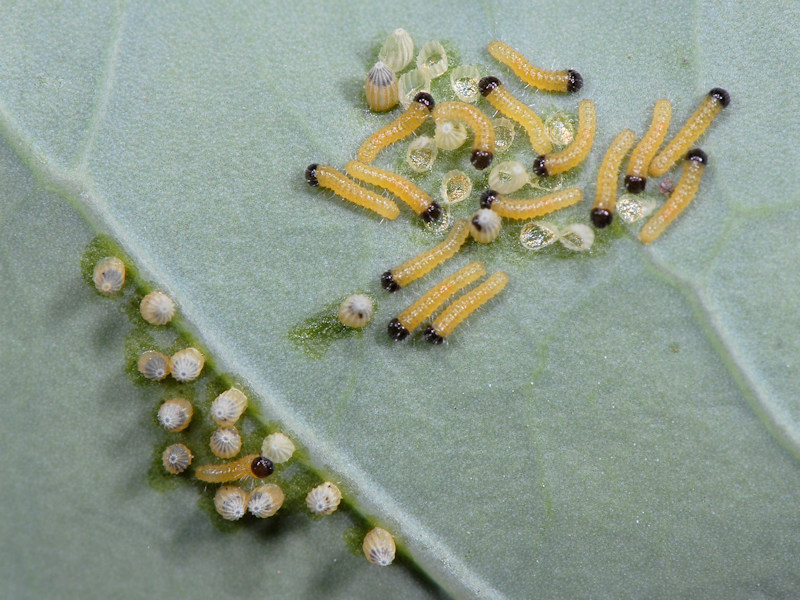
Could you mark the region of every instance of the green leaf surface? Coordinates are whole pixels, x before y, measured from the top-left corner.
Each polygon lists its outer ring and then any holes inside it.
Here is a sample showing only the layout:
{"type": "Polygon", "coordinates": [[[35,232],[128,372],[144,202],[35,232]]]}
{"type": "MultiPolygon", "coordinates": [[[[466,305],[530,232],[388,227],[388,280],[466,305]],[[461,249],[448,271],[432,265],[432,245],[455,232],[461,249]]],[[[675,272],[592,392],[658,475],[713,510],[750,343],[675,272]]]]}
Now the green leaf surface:
{"type": "MultiPolygon", "coordinates": [[[[800,14],[791,3],[517,3],[200,3],[169,4],[23,3],[2,6],[0,46],[0,333],[8,357],[0,366],[5,404],[0,570],[11,597],[106,596],[436,597],[445,592],[455,597],[539,598],[618,597],[783,598],[799,590],[800,433],[797,248],[800,120],[795,112],[800,14]],[[402,25],[419,43],[443,40],[456,64],[481,64],[538,110],[575,110],[576,100],[526,90],[485,52],[491,39],[504,39],[543,66],[580,70],[599,114],[596,147],[576,177],[589,200],[551,217],[558,223],[585,222],[602,153],[621,128],[644,132],[657,97],[673,100],[674,130],[713,86],[726,87],[733,100],[701,142],[710,159],[696,202],[655,244],[645,248],[619,223],[602,232],[589,254],[520,251],[512,225],[492,247],[469,246],[447,269],[478,259],[510,274],[511,285],[440,347],[388,341],[384,325],[440,276],[439,272],[391,296],[379,288],[377,275],[441,239],[417,225],[408,210],[389,223],[303,183],[302,170],[313,161],[341,167],[370,133],[392,118],[365,111],[362,80],[387,32],[402,25]],[[167,291],[223,371],[234,374],[256,393],[263,414],[292,434],[319,468],[334,475],[356,507],[394,532],[422,570],[371,567],[344,542],[355,525],[348,513],[314,521],[301,514],[231,534],[216,530],[198,506],[194,487],[159,493],[146,483],[158,433],[151,420],[152,390],[132,385],[124,370],[127,321],[119,306],[96,295],[80,278],[80,255],[98,231],[115,237],[145,278],[167,291]],[[328,305],[358,290],[379,298],[375,322],[363,334],[334,340],[316,356],[303,351],[289,333],[328,305]]],[[[477,191],[486,184],[462,152],[441,159],[421,184],[433,192],[445,171],[458,166],[474,176],[477,191]]],[[[378,166],[400,166],[405,144],[379,155],[378,166]]],[[[533,156],[519,133],[514,153],[526,164],[533,156]]],[[[466,217],[476,206],[475,194],[453,211],[466,217]]]]}

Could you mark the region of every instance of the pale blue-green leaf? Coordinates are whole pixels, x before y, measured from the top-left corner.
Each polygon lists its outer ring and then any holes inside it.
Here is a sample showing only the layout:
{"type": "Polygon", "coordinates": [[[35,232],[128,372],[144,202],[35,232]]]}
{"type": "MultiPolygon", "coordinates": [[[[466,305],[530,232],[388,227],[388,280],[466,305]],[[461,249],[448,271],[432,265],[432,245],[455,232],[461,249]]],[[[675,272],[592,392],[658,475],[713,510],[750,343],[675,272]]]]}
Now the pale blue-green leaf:
{"type": "MultiPolygon", "coordinates": [[[[16,398],[4,428],[23,440],[28,404],[42,411],[30,438],[40,446],[9,445],[4,503],[19,505],[30,491],[41,494],[28,524],[21,510],[3,521],[11,585],[43,592],[79,582],[73,567],[101,555],[111,580],[88,579],[100,592],[137,594],[139,580],[159,591],[206,585],[215,573],[208,558],[255,570],[258,535],[227,536],[214,532],[192,506],[192,492],[158,495],[143,484],[153,432],[136,408],[103,401],[126,387],[116,367],[122,362],[119,317],[78,282],[77,259],[93,228],[113,233],[149,277],[170,291],[219,362],[258,391],[267,415],[285,424],[308,449],[315,461],[337,473],[360,506],[399,534],[423,569],[455,596],[556,597],[621,596],[786,597],[799,587],[797,520],[800,438],[797,250],[798,126],[795,106],[798,10],[790,3],[641,3],[416,3],[319,5],[217,4],[34,7],[26,4],[4,9],[0,57],[0,126],[3,136],[3,332],[13,348],[1,374],[16,398]],[[444,39],[462,61],[495,69],[484,49],[490,39],[504,38],[544,65],[578,68],[599,111],[596,148],[578,179],[590,198],[603,149],[621,128],[645,129],[655,97],[672,98],[676,120],[684,119],[711,86],[726,87],[734,100],[702,143],[711,160],[697,203],[659,242],[646,249],[630,237],[603,236],[589,256],[527,255],[505,248],[471,248],[458,264],[477,257],[512,276],[507,293],[440,348],[390,344],[382,328],[421,288],[381,298],[376,324],[363,337],[340,340],[319,360],[310,359],[286,338],[290,327],[354,289],[375,289],[377,274],[429,244],[431,239],[401,219],[383,223],[303,184],[301,173],[308,162],[345,163],[368,133],[388,119],[363,112],[362,81],[384,34],[401,25],[419,41],[444,39]],[[74,357],[44,378],[42,362],[49,351],[74,357]],[[119,472],[112,451],[139,457],[119,472]],[[27,463],[44,448],[57,465],[27,463]],[[38,578],[39,560],[62,576],[38,578]],[[88,501],[77,501],[86,485],[100,485],[88,501]]],[[[339,547],[299,520],[297,530],[264,542],[264,551],[282,559],[289,584],[270,570],[235,581],[241,594],[280,585],[295,596],[332,577],[354,579],[340,595],[360,596],[370,586],[415,585],[407,576],[361,569],[349,553],[341,573],[327,568],[339,547]]],[[[536,108],[574,109],[574,101],[525,92],[536,108]]],[[[559,219],[586,219],[584,205],[559,219]]],[[[425,182],[433,190],[439,170],[425,182]]]]}

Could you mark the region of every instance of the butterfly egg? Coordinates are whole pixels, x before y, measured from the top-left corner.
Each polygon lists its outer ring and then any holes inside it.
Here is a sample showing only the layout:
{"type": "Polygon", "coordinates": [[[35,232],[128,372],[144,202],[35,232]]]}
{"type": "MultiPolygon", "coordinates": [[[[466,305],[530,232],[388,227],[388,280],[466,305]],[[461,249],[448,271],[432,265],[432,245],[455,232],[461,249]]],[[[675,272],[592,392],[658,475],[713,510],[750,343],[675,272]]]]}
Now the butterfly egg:
{"type": "Polygon", "coordinates": [[[714,119],[730,103],[730,94],[722,88],[712,88],[701,104],[671,141],[654,157],[649,166],[649,174],[653,176],[660,176],[667,172],[686,152],[693,143],[703,134],[714,119]]]}
{"type": "Polygon", "coordinates": [[[389,110],[398,104],[398,80],[395,73],[392,69],[379,60],[368,73],[365,82],[365,87],[366,99],[369,107],[372,111],[379,112],[383,112],[389,110]]]}
{"type": "Polygon", "coordinates": [[[335,194],[355,204],[372,211],[389,220],[395,220],[399,214],[399,208],[392,200],[363,187],[337,170],[329,166],[314,163],[308,166],[305,171],[305,181],[313,187],[319,186],[331,190],[335,194]]]}
{"type": "Polygon", "coordinates": [[[190,465],[194,457],[188,447],[183,444],[174,444],[166,447],[162,454],[162,463],[166,471],[172,474],[179,474],[186,470],[190,465]]]}
{"type": "Polygon", "coordinates": [[[238,430],[233,426],[228,428],[220,428],[214,431],[211,436],[209,445],[213,454],[221,458],[231,458],[235,456],[240,452],[242,445],[242,440],[238,430]]]}
{"type": "Polygon", "coordinates": [[[248,477],[262,479],[274,473],[274,464],[267,457],[251,454],[231,462],[198,466],[195,470],[195,475],[198,480],[210,483],[221,483],[239,480],[248,477]]]}
{"type": "Polygon", "coordinates": [[[435,129],[434,138],[437,146],[444,150],[453,150],[458,148],[463,145],[467,138],[467,132],[465,127],[460,121],[444,121],[436,124],[435,129]]]}
{"type": "Polygon", "coordinates": [[[647,173],[650,164],[658,149],[662,144],[670,124],[671,116],[671,104],[669,100],[661,99],[656,102],[650,126],[648,130],[634,149],[629,160],[624,182],[628,192],[637,194],[645,190],[647,173]]]}
{"type": "Polygon", "coordinates": [[[384,272],[381,276],[381,284],[388,292],[394,292],[426,274],[456,254],[461,248],[469,235],[469,223],[463,219],[458,219],[446,239],[434,247],[416,256],[395,268],[384,272]]]}
{"type": "Polygon", "coordinates": [[[596,121],[595,104],[590,100],[586,99],[580,101],[578,109],[578,129],[574,139],[571,144],[561,151],[548,154],[543,154],[534,159],[533,170],[535,174],[542,177],[554,175],[568,171],[575,167],[585,159],[592,147],[596,130],[596,121]]]}
{"type": "Polygon", "coordinates": [[[490,119],[480,110],[476,107],[462,102],[450,101],[436,105],[433,110],[433,117],[436,124],[443,121],[454,120],[462,121],[473,130],[474,138],[470,161],[477,170],[482,170],[490,165],[493,157],[495,135],[490,119]]]}
{"type": "Polygon", "coordinates": [[[499,234],[502,226],[502,218],[496,213],[490,209],[480,208],[472,217],[470,221],[470,232],[473,239],[480,243],[486,244],[495,240],[499,234]]]}
{"type": "Polygon", "coordinates": [[[493,107],[502,114],[520,124],[527,131],[532,148],[539,154],[546,154],[552,152],[552,145],[546,134],[544,123],[538,114],[511,94],[497,77],[488,76],[481,79],[479,83],[479,91],[493,107]]]}
{"type": "Polygon", "coordinates": [[[295,450],[295,446],[289,437],[282,433],[276,432],[265,437],[262,444],[261,455],[270,459],[273,463],[278,464],[286,462],[291,458],[295,450]]]}
{"type": "Polygon", "coordinates": [[[497,60],[508,67],[525,83],[541,90],[564,93],[573,93],[579,91],[583,84],[583,79],[577,71],[571,70],[549,71],[535,67],[520,53],[503,42],[494,41],[489,44],[489,53],[497,60]]]}
{"type": "Polygon", "coordinates": [[[480,95],[478,83],[480,78],[480,74],[477,67],[473,65],[461,65],[452,71],[450,75],[450,80],[451,86],[457,98],[463,102],[469,103],[473,103],[477,101],[480,95]]]}
{"type": "Polygon", "coordinates": [[[93,271],[93,279],[96,289],[104,294],[112,294],[120,291],[125,282],[126,269],[123,261],[116,257],[106,257],[99,261],[96,265],[93,271]]]}
{"type": "Polygon", "coordinates": [[[250,493],[247,504],[248,511],[257,518],[267,518],[274,515],[281,507],[285,499],[285,495],[283,491],[278,485],[270,483],[257,487],[250,493]]]}
{"type": "Polygon", "coordinates": [[[570,250],[577,251],[586,251],[590,249],[594,242],[595,236],[593,229],[586,225],[581,223],[573,223],[561,229],[559,236],[559,242],[565,247],[570,250]]]}
{"type": "Polygon", "coordinates": [[[214,498],[214,504],[217,511],[223,519],[234,521],[242,518],[247,511],[248,503],[248,494],[242,489],[236,486],[221,486],[217,491],[214,498]]]}
{"type": "Polygon", "coordinates": [[[621,162],[634,143],[636,136],[633,130],[627,129],[619,133],[614,139],[605,154],[598,172],[594,203],[590,215],[591,223],[598,228],[604,228],[611,224],[616,204],[619,174],[621,162]]]}
{"type": "Polygon", "coordinates": [[[466,199],[472,193],[472,182],[468,176],[463,171],[457,170],[451,170],[444,175],[442,182],[440,193],[445,204],[456,204],[466,199]]]}
{"type": "Polygon", "coordinates": [[[193,408],[190,402],[183,398],[173,398],[166,401],[160,406],[157,416],[160,425],[169,432],[179,432],[185,430],[191,422],[193,415],[193,408]]]}
{"type": "Polygon", "coordinates": [[[642,229],[638,237],[645,244],[649,244],[659,237],[671,222],[675,220],[691,202],[696,195],[703,173],[708,162],[708,158],[705,152],[699,149],[692,149],[686,155],[680,180],[665,204],[651,217],[642,229]]]}
{"type": "Polygon", "coordinates": [[[363,294],[356,294],[350,296],[343,301],[338,310],[338,319],[345,326],[353,328],[361,328],[370,322],[374,311],[373,302],[369,297],[363,294]]]}
{"type": "Polygon", "coordinates": [[[347,174],[354,178],[385,189],[402,200],[419,216],[426,222],[435,221],[440,215],[441,209],[430,196],[408,179],[394,172],[382,169],[356,161],[349,161],[345,167],[347,174]]]}
{"type": "Polygon", "coordinates": [[[448,59],[447,54],[442,44],[436,41],[432,41],[424,44],[419,53],[416,60],[417,69],[423,73],[423,75],[430,79],[434,79],[440,76],[446,72],[448,68],[448,59]]]}
{"type": "Polygon", "coordinates": [[[246,395],[239,388],[232,387],[218,395],[211,404],[210,412],[213,419],[220,427],[230,427],[236,424],[236,423],[247,408],[248,402],[246,395]]]}
{"type": "Polygon", "coordinates": [[[505,161],[493,167],[489,175],[488,182],[491,188],[503,194],[511,193],[518,190],[530,182],[530,177],[525,167],[520,163],[516,161],[505,161]]]}
{"type": "MultiPolygon", "coordinates": [[[[381,150],[389,145],[414,133],[425,121],[430,116],[435,104],[433,97],[428,92],[420,92],[415,95],[413,100],[406,110],[393,121],[371,135],[360,147],[357,154],[358,161],[363,163],[370,164],[381,150]]],[[[308,179],[308,168],[306,180],[312,185],[317,185],[308,179]]]]}
{"type": "Polygon", "coordinates": [[[554,193],[531,199],[521,199],[509,198],[491,189],[484,192],[480,198],[480,208],[490,208],[502,217],[517,220],[525,220],[535,218],[575,204],[583,198],[582,188],[572,187],[554,193]]]}
{"type": "Polygon", "coordinates": [[[176,308],[172,299],[163,292],[156,291],[148,294],[141,300],[140,307],[140,313],[144,320],[153,325],[164,325],[170,322],[174,315],[176,308]]]}
{"type": "Polygon", "coordinates": [[[567,146],[573,141],[576,130],[576,123],[570,115],[560,110],[549,115],[544,122],[546,135],[552,144],[561,147],[567,146]]]}
{"type": "Polygon", "coordinates": [[[410,306],[391,321],[388,326],[388,333],[390,338],[396,341],[400,341],[404,339],[437,310],[454,294],[485,274],[485,268],[482,262],[473,262],[445,279],[429,290],[410,306]]]}
{"type": "Polygon", "coordinates": [[[182,382],[193,381],[199,376],[204,366],[205,362],[204,356],[198,349],[190,347],[181,350],[172,355],[170,359],[170,371],[172,375],[177,381],[182,382]]]}
{"type": "Polygon", "coordinates": [[[616,205],[616,213],[624,223],[631,224],[642,220],[652,214],[656,207],[656,201],[651,197],[626,194],[618,198],[616,205]]]}
{"type": "Polygon", "coordinates": [[[398,91],[399,101],[402,107],[406,109],[410,106],[417,94],[423,92],[430,93],[430,79],[423,74],[420,70],[415,69],[401,75],[398,82],[398,91]]]}
{"type": "Polygon", "coordinates": [[[399,72],[406,68],[414,56],[414,44],[413,40],[408,32],[401,28],[397,28],[388,37],[384,43],[379,53],[379,59],[395,72],[399,72]]]}
{"type": "Polygon", "coordinates": [[[161,352],[153,351],[146,351],[140,355],[137,364],[138,369],[141,374],[148,379],[156,381],[162,381],[170,372],[170,358],[161,352]]]}
{"type": "Polygon", "coordinates": [[[428,136],[420,136],[415,139],[409,145],[406,156],[406,162],[414,172],[419,173],[430,171],[435,160],[438,155],[438,147],[434,139],[428,136]]]}
{"type": "Polygon", "coordinates": [[[308,494],[306,498],[306,503],[310,512],[317,515],[328,515],[336,511],[341,501],[342,495],[338,487],[331,482],[325,482],[312,489],[308,494]]]}
{"type": "Polygon", "coordinates": [[[457,326],[476,310],[502,291],[508,282],[508,275],[502,271],[497,271],[475,288],[457,298],[427,327],[424,333],[425,339],[432,344],[441,344],[452,332],[457,326]]]}
{"type": "Polygon", "coordinates": [[[500,117],[491,120],[495,133],[495,154],[501,154],[507,152],[513,143],[515,138],[515,127],[513,121],[504,117],[500,117]]]}
{"type": "Polygon", "coordinates": [[[526,223],[521,229],[519,235],[521,245],[529,250],[540,250],[556,242],[559,238],[560,231],[559,227],[552,223],[543,220],[526,223]]]}
{"type": "Polygon", "coordinates": [[[362,548],[366,558],[370,562],[379,566],[389,566],[393,561],[396,554],[396,544],[391,534],[387,530],[377,527],[367,533],[363,541],[362,548]]]}

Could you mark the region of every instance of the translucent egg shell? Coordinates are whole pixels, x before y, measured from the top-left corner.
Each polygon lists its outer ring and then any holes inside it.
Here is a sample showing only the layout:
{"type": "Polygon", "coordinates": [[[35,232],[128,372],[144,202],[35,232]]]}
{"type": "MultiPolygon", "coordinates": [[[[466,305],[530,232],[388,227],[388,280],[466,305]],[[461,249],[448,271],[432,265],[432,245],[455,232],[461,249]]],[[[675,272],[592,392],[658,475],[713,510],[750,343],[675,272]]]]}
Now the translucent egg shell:
{"type": "Polygon", "coordinates": [[[183,444],[174,444],[167,447],[162,454],[162,463],[166,471],[172,474],[179,474],[186,470],[190,465],[194,457],[188,447],[183,444]]]}
{"type": "Polygon", "coordinates": [[[378,61],[369,72],[366,78],[365,85],[365,89],[367,102],[370,109],[377,112],[381,112],[389,110],[398,104],[398,80],[394,71],[382,62],[378,61]]]}
{"type": "Polygon", "coordinates": [[[617,214],[624,223],[631,224],[639,221],[649,216],[655,209],[657,204],[655,200],[648,196],[640,196],[629,194],[625,194],[617,199],[617,204],[616,208],[617,214]]]}
{"type": "Polygon", "coordinates": [[[246,492],[237,486],[222,486],[217,491],[214,498],[215,507],[218,513],[226,520],[237,520],[242,518],[247,510],[248,502],[248,496],[246,492]]]}
{"type": "Polygon", "coordinates": [[[478,84],[480,79],[480,74],[477,67],[473,65],[461,65],[452,71],[450,75],[451,86],[455,94],[461,102],[474,103],[480,97],[480,93],[478,84]]]}
{"type": "Polygon", "coordinates": [[[501,154],[509,150],[515,138],[515,126],[514,122],[504,117],[496,118],[491,120],[495,131],[495,154],[501,154]]]}
{"type": "Polygon", "coordinates": [[[220,428],[214,431],[211,437],[209,445],[213,454],[221,458],[231,458],[235,456],[240,452],[242,445],[241,436],[234,426],[229,428],[220,428]]]}
{"type": "Polygon", "coordinates": [[[161,426],[168,431],[173,432],[179,432],[185,430],[191,422],[193,415],[193,408],[190,402],[183,398],[172,398],[163,403],[159,409],[157,417],[161,426]]]}
{"type": "Polygon", "coordinates": [[[503,194],[511,193],[520,189],[530,182],[530,178],[525,166],[518,162],[514,161],[504,161],[493,167],[489,175],[489,188],[503,194]]]}
{"type": "Polygon", "coordinates": [[[396,552],[396,545],[392,536],[388,531],[380,527],[376,527],[367,533],[363,541],[362,548],[367,560],[372,563],[381,566],[388,566],[393,562],[396,552]]]}
{"type": "Polygon", "coordinates": [[[432,41],[423,45],[417,57],[416,62],[417,68],[423,75],[429,79],[434,79],[440,76],[446,72],[448,68],[448,59],[447,54],[442,44],[437,41],[432,41]]]}
{"type": "Polygon", "coordinates": [[[294,444],[289,437],[282,433],[278,432],[266,436],[262,444],[261,455],[270,459],[273,463],[278,464],[286,462],[291,458],[296,448],[294,444]]]}
{"type": "Polygon", "coordinates": [[[95,267],[93,273],[93,280],[96,287],[101,293],[108,294],[112,294],[120,291],[123,286],[125,281],[126,269],[124,263],[119,258],[113,257],[106,257],[99,261],[95,267]]]}
{"type": "Polygon", "coordinates": [[[148,379],[156,381],[161,381],[169,375],[170,371],[170,359],[162,353],[155,351],[146,351],[140,355],[137,364],[138,369],[141,374],[148,379]]]}
{"type": "Polygon", "coordinates": [[[462,170],[452,170],[445,174],[442,182],[441,191],[441,198],[445,204],[454,204],[462,201],[469,197],[472,191],[472,181],[462,170]]]}
{"type": "Polygon", "coordinates": [[[404,109],[409,107],[415,96],[421,92],[430,92],[430,78],[426,77],[419,69],[415,69],[400,76],[398,84],[398,95],[400,104],[404,109]]]}
{"type": "Polygon", "coordinates": [[[285,498],[285,494],[279,486],[275,484],[269,483],[256,488],[250,493],[247,506],[250,513],[259,518],[266,518],[272,516],[279,510],[283,503],[285,498]]]}
{"type": "Polygon", "coordinates": [[[350,296],[343,301],[338,311],[338,318],[341,323],[348,327],[355,328],[360,328],[369,323],[373,315],[374,309],[373,303],[369,296],[362,294],[356,294],[350,296]]]}
{"type": "Polygon", "coordinates": [[[444,150],[453,150],[458,148],[463,145],[467,138],[467,130],[463,123],[459,121],[453,121],[447,120],[436,124],[435,129],[434,138],[437,146],[444,150]]]}
{"type": "Polygon", "coordinates": [[[470,231],[471,235],[477,242],[485,244],[494,241],[498,236],[502,226],[502,218],[494,211],[490,209],[480,208],[472,217],[470,221],[470,231]]]}
{"type": "Polygon", "coordinates": [[[142,316],[148,323],[156,325],[165,325],[173,318],[176,309],[173,300],[163,292],[156,291],[148,294],[143,298],[140,304],[140,312],[142,316]]]}
{"type": "Polygon", "coordinates": [[[246,395],[239,389],[233,387],[219,394],[212,403],[210,410],[213,420],[221,427],[230,427],[236,424],[241,416],[247,408],[248,403],[246,395]]]}
{"type": "Polygon", "coordinates": [[[414,43],[409,33],[401,27],[393,31],[384,43],[379,53],[379,59],[395,72],[399,72],[406,68],[413,58],[414,54],[414,43]]]}
{"type": "Polygon", "coordinates": [[[595,238],[594,230],[588,226],[582,223],[573,223],[561,229],[559,237],[559,242],[565,247],[574,251],[586,251],[590,249],[594,242],[595,238]]]}
{"type": "Polygon", "coordinates": [[[190,347],[181,350],[175,353],[170,359],[170,372],[175,379],[181,382],[193,381],[199,376],[204,366],[205,360],[203,354],[195,348],[190,347]]]}
{"type": "Polygon", "coordinates": [[[419,136],[409,144],[407,152],[406,161],[412,170],[417,173],[423,173],[431,170],[433,164],[438,154],[438,148],[433,138],[426,136],[419,136]]]}
{"type": "Polygon", "coordinates": [[[306,503],[310,512],[319,515],[328,515],[336,511],[340,503],[342,497],[341,492],[337,486],[331,482],[326,482],[314,488],[309,492],[306,498],[306,503]]]}
{"type": "Polygon", "coordinates": [[[547,221],[539,220],[541,221],[532,221],[527,223],[521,228],[520,235],[520,242],[523,247],[530,250],[539,250],[548,246],[556,242],[559,236],[560,228],[556,225],[547,221]]]}

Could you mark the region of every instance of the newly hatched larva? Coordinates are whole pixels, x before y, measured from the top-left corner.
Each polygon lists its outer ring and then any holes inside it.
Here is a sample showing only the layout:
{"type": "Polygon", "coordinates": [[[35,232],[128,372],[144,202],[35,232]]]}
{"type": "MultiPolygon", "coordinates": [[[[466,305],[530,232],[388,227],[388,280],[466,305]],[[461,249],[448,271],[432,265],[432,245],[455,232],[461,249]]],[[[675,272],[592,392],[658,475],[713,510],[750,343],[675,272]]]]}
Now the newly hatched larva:
{"type": "Polygon", "coordinates": [[[459,121],[442,121],[435,126],[434,139],[438,147],[443,150],[454,150],[462,146],[466,140],[468,135],[465,126],[459,121]]]}
{"type": "Polygon", "coordinates": [[[379,60],[368,73],[365,82],[365,89],[367,104],[372,111],[381,112],[387,111],[397,105],[398,101],[398,80],[396,74],[392,69],[379,60]]]}
{"type": "Polygon", "coordinates": [[[604,228],[612,223],[616,200],[620,167],[622,160],[632,146],[636,138],[634,130],[625,129],[615,137],[605,155],[600,167],[597,180],[594,204],[589,217],[596,228],[604,228]]]}
{"type": "Polygon", "coordinates": [[[426,222],[436,221],[441,213],[441,207],[425,192],[408,179],[396,173],[356,161],[350,161],[345,166],[346,173],[354,178],[385,189],[402,200],[418,215],[426,222]]]}
{"type": "Polygon", "coordinates": [[[469,160],[476,169],[481,170],[489,166],[492,160],[494,151],[494,130],[491,120],[481,111],[476,107],[462,102],[448,101],[437,105],[433,110],[433,119],[437,124],[443,121],[456,120],[465,122],[472,130],[474,134],[472,152],[469,160]]]}
{"type": "Polygon", "coordinates": [[[448,59],[446,51],[440,42],[436,41],[430,41],[423,45],[417,57],[416,61],[417,69],[430,79],[434,79],[440,76],[446,72],[448,68],[448,59]]]}
{"type": "Polygon", "coordinates": [[[667,145],[664,149],[659,152],[651,162],[649,168],[649,174],[653,176],[660,176],[667,172],[705,131],[713,120],[730,102],[730,94],[722,88],[713,88],[683,127],[667,145]]]}
{"type": "Polygon", "coordinates": [[[161,381],[169,375],[170,371],[170,358],[161,352],[153,351],[146,351],[140,355],[137,364],[138,369],[141,374],[148,379],[156,381],[161,381]]]}
{"type": "Polygon", "coordinates": [[[564,93],[573,93],[579,91],[583,84],[583,79],[577,71],[571,69],[567,70],[551,71],[541,69],[534,66],[520,53],[503,42],[499,41],[492,41],[488,48],[490,54],[501,63],[507,66],[524,82],[540,90],[564,93]]]}
{"type": "Polygon", "coordinates": [[[170,359],[170,372],[175,379],[181,382],[193,381],[199,376],[204,366],[205,362],[204,356],[198,349],[190,347],[181,350],[175,353],[170,359]]]}
{"type": "Polygon", "coordinates": [[[419,92],[406,110],[391,123],[372,134],[362,145],[358,151],[357,157],[359,161],[368,164],[372,162],[380,151],[387,146],[414,133],[425,121],[430,115],[435,105],[433,97],[428,92],[419,92]]]}
{"type": "Polygon", "coordinates": [[[396,554],[396,544],[391,534],[387,530],[377,527],[367,533],[363,541],[362,548],[366,558],[370,562],[379,566],[389,566],[393,561],[396,554]]]}
{"type": "Polygon", "coordinates": [[[151,324],[158,325],[164,325],[170,322],[174,315],[176,309],[174,301],[167,295],[159,290],[148,294],[140,301],[140,313],[144,320],[151,324]]]}
{"type": "Polygon", "coordinates": [[[236,424],[236,423],[247,408],[248,402],[246,395],[239,388],[232,387],[218,395],[211,404],[210,412],[213,419],[220,427],[230,427],[236,424]]]}
{"type": "Polygon", "coordinates": [[[523,220],[532,219],[575,204],[583,198],[582,188],[571,187],[541,197],[529,199],[517,199],[509,198],[492,190],[488,190],[481,195],[480,204],[481,208],[490,208],[502,217],[517,220],[523,220]]]}
{"type": "Polygon", "coordinates": [[[530,178],[528,172],[522,164],[516,161],[505,161],[494,166],[491,171],[488,179],[489,187],[503,194],[507,194],[518,190],[530,182],[530,178]]]}
{"type": "Polygon", "coordinates": [[[652,121],[648,130],[633,150],[628,165],[625,178],[625,185],[628,192],[637,194],[645,190],[648,168],[656,152],[662,143],[669,127],[672,109],[670,101],[666,99],[660,99],[655,104],[652,121]]]}
{"type": "Polygon", "coordinates": [[[122,260],[116,257],[106,257],[99,261],[96,265],[93,271],[93,280],[97,290],[105,294],[112,294],[118,292],[123,286],[125,282],[126,268],[122,260]]]}
{"type": "Polygon", "coordinates": [[[702,175],[708,160],[706,153],[699,149],[693,149],[687,153],[681,177],[676,187],[666,202],[648,221],[644,226],[639,235],[639,240],[646,244],[650,244],[661,235],[668,225],[687,207],[694,197],[698,189],[702,175]]]}
{"type": "Polygon", "coordinates": [[[190,402],[184,398],[173,398],[166,401],[160,406],[157,416],[160,425],[169,432],[179,432],[184,430],[190,425],[193,415],[193,408],[190,402]]]}
{"type": "Polygon", "coordinates": [[[267,518],[274,515],[281,507],[285,499],[285,495],[282,489],[276,484],[270,483],[255,488],[249,495],[247,506],[249,512],[256,517],[261,518],[267,518]]]}
{"type": "Polygon", "coordinates": [[[250,454],[231,462],[198,466],[195,471],[195,475],[199,480],[210,483],[221,483],[239,480],[246,477],[261,478],[267,477],[273,473],[274,467],[272,461],[265,457],[254,454],[250,454]]]}
{"type": "Polygon", "coordinates": [[[457,292],[484,275],[486,271],[482,262],[473,262],[445,279],[425,293],[415,302],[391,321],[388,326],[388,334],[393,340],[400,341],[404,339],[437,310],[451,297],[457,292]]]}
{"type": "Polygon", "coordinates": [[[276,432],[265,437],[262,444],[261,455],[270,459],[273,463],[278,464],[286,462],[291,458],[295,450],[295,445],[288,436],[280,432],[276,432]]]}
{"type": "Polygon", "coordinates": [[[248,504],[248,494],[242,489],[236,486],[221,486],[216,492],[214,499],[215,508],[220,515],[227,520],[237,520],[242,518],[246,512],[248,504]]]}
{"type": "Polygon", "coordinates": [[[392,32],[384,43],[379,53],[379,59],[395,72],[399,72],[406,68],[414,57],[414,45],[413,40],[408,32],[402,28],[398,28],[392,32]]]}
{"type": "Polygon", "coordinates": [[[505,87],[497,77],[489,76],[481,79],[479,83],[480,92],[494,108],[507,117],[520,124],[527,131],[532,148],[538,154],[543,155],[552,152],[552,145],[546,134],[543,121],[532,109],[513,96],[505,87]]]}
{"type": "Polygon", "coordinates": [[[305,180],[312,186],[318,186],[332,190],[337,195],[353,203],[373,211],[385,218],[392,220],[397,218],[399,214],[399,208],[392,200],[364,188],[335,169],[325,165],[311,164],[305,170],[305,180]]]}
{"type": "Polygon", "coordinates": [[[502,218],[497,213],[490,209],[482,208],[474,213],[470,221],[470,232],[473,239],[480,243],[486,244],[495,240],[499,234],[502,226],[502,218]]]}
{"type": "Polygon", "coordinates": [[[307,493],[306,502],[307,506],[310,512],[319,515],[328,515],[336,511],[340,503],[342,496],[341,492],[336,485],[328,481],[315,487],[307,493]]]}
{"type": "Polygon", "coordinates": [[[424,334],[427,341],[434,344],[440,344],[447,338],[458,325],[477,309],[499,293],[508,283],[508,275],[502,271],[497,271],[478,286],[453,301],[426,329],[424,334]]]}
{"type": "Polygon", "coordinates": [[[179,474],[186,470],[190,465],[194,457],[188,447],[183,444],[173,444],[164,449],[162,456],[162,463],[166,471],[172,474],[179,474]]]}
{"type": "Polygon", "coordinates": [[[596,128],[596,116],[594,103],[590,100],[585,99],[580,101],[578,109],[578,129],[571,144],[561,151],[539,156],[533,161],[533,172],[541,177],[554,175],[568,171],[580,164],[587,156],[593,144],[596,128]]]}
{"type": "Polygon", "coordinates": [[[381,284],[386,290],[393,292],[407,285],[411,282],[423,276],[458,252],[463,245],[469,235],[469,222],[464,219],[459,219],[455,223],[450,233],[443,242],[402,264],[398,267],[384,272],[381,277],[381,284]]]}
{"type": "Polygon", "coordinates": [[[373,302],[369,297],[363,294],[356,294],[350,296],[343,301],[338,310],[338,319],[345,326],[353,328],[362,328],[371,320],[374,310],[373,302]]]}
{"type": "Polygon", "coordinates": [[[240,452],[242,445],[242,440],[238,430],[234,427],[219,428],[212,433],[209,445],[213,454],[221,458],[231,458],[235,456],[240,452]]]}

